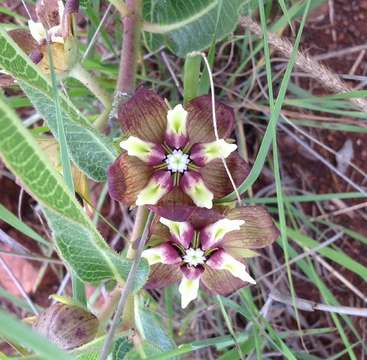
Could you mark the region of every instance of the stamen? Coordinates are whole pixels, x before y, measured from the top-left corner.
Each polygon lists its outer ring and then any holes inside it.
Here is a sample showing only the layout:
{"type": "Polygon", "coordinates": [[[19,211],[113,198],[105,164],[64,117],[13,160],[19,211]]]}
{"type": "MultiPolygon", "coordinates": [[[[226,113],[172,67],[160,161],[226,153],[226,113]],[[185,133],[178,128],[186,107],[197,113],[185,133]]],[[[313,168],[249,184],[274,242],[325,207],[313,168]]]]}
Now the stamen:
{"type": "Polygon", "coordinates": [[[184,255],[183,260],[188,264],[192,266],[195,266],[200,265],[205,263],[206,259],[204,255],[204,251],[199,248],[198,249],[190,248],[187,251],[186,249],[186,254],[184,255]]]}

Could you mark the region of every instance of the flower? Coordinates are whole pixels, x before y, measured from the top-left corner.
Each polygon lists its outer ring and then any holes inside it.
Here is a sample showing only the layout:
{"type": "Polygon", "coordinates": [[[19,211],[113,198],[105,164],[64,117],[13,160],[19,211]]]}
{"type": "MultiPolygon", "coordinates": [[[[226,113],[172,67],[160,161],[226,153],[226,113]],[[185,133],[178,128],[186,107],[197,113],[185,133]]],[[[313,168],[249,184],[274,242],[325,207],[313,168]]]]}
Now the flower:
{"type": "Polygon", "coordinates": [[[9,30],[9,34],[18,45],[31,59],[35,63],[39,66],[44,73],[49,74],[50,70],[47,47],[50,46],[53,61],[56,73],[63,76],[67,74],[76,63],[78,53],[76,40],[74,34],[73,16],[78,12],[79,4],[78,0],[67,0],[65,7],[61,0],[37,0],[36,7],[37,21],[29,20],[28,25],[29,31],[23,29],[9,30]]]}
{"type": "Polygon", "coordinates": [[[212,222],[212,217],[207,217],[205,225],[200,225],[195,216],[191,216],[191,222],[175,222],[161,217],[153,226],[149,243],[151,247],[143,251],[142,255],[151,266],[149,278],[146,284],[147,289],[161,288],[180,281],[179,290],[181,297],[181,304],[184,309],[192,300],[196,299],[200,285],[212,294],[228,295],[249,283],[255,285],[255,281],[250,275],[245,264],[241,258],[255,255],[252,249],[262,248],[269,245],[277,239],[279,232],[265,208],[261,206],[246,206],[235,209],[226,210],[219,220],[212,222]]]}
{"type": "Polygon", "coordinates": [[[146,205],[163,217],[177,221],[185,220],[196,207],[211,209],[213,205],[213,200],[221,198],[230,193],[233,189],[221,159],[225,158],[236,185],[241,184],[249,173],[249,166],[235,151],[237,146],[227,141],[234,128],[234,117],[232,109],[221,103],[216,104],[216,111],[219,139],[215,138],[212,122],[211,100],[209,96],[201,96],[194,99],[185,106],[177,105],[171,110],[162,98],[150,90],[139,88],[133,97],[121,106],[118,114],[123,131],[128,137],[120,143],[122,153],[109,169],[109,190],[111,197],[128,205],[146,205]]]}

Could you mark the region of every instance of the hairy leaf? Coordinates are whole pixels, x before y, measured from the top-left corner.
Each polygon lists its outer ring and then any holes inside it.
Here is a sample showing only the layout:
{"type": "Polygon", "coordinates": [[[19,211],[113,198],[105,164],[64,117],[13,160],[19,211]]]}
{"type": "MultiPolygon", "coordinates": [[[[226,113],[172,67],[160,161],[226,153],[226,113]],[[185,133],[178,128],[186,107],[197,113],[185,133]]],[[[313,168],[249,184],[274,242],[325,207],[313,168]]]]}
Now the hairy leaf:
{"type": "MultiPolygon", "coordinates": [[[[154,34],[146,32],[145,39],[148,47],[153,51],[164,45],[168,46],[175,54],[181,57],[185,56],[187,53],[204,49],[210,46],[215,35],[217,41],[222,39],[234,30],[239,19],[239,11],[244,0],[233,0],[229,1],[215,0],[144,0],[144,16],[145,20],[151,23],[151,30],[157,32],[154,34]]],[[[149,26],[145,29],[149,31],[149,26]]]]}
{"type": "MultiPolygon", "coordinates": [[[[21,181],[28,190],[44,207],[45,213],[50,223],[59,253],[81,279],[86,282],[98,282],[102,280],[114,278],[118,281],[126,278],[132,263],[124,259],[110,249],[74,197],[68,190],[59,174],[54,170],[30,134],[22,125],[16,115],[6,104],[4,100],[0,97],[0,152],[6,164],[21,181]]],[[[143,260],[137,274],[135,287],[139,288],[144,284],[149,270],[147,264],[143,260]]]]}
{"type": "MultiPolygon", "coordinates": [[[[108,166],[112,163],[116,155],[113,147],[108,138],[94,130],[89,123],[66,97],[60,94],[60,102],[65,129],[65,132],[68,148],[72,159],[80,169],[86,173],[86,175],[96,181],[103,181],[106,179],[108,166]]],[[[28,97],[47,122],[54,136],[57,137],[56,115],[56,111],[51,82],[26,55],[7,34],[4,30],[0,29],[0,67],[16,78],[28,97]]]]}

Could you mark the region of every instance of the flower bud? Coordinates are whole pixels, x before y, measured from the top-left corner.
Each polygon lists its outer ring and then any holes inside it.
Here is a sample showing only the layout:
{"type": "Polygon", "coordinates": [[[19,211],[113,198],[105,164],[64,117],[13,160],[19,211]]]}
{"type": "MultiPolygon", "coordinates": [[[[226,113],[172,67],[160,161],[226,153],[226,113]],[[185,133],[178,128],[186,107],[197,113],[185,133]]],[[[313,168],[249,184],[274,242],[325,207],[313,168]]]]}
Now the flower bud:
{"type": "Polygon", "coordinates": [[[52,72],[49,61],[49,53],[48,48],[49,46],[55,71],[58,76],[63,77],[67,76],[68,74],[76,64],[78,60],[78,47],[77,40],[75,36],[75,17],[78,11],[79,4],[77,0],[68,0],[64,6],[62,0],[38,0],[36,5],[37,21],[28,21],[29,31],[21,29],[10,31],[9,34],[17,44],[40,68],[42,72],[48,75],[52,72]]]}
{"type": "Polygon", "coordinates": [[[34,329],[40,334],[44,336],[63,350],[70,350],[76,348],[93,340],[96,335],[98,329],[99,323],[96,316],[80,307],[73,305],[69,305],[58,303],[49,307],[49,308],[39,315],[33,326],[34,329]]]}

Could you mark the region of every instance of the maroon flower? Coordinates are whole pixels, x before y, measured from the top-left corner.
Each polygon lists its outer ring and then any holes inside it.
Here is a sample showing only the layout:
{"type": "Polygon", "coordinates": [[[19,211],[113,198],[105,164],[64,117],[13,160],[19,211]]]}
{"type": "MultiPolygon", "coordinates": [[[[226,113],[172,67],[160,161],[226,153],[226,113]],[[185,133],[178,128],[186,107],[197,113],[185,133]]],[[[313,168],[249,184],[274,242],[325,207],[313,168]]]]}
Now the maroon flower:
{"type": "Polygon", "coordinates": [[[194,99],[186,105],[186,110],[180,104],[170,110],[164,100],[152,91],[140,88],[132,98],[120,107],[119,116],[123,132],[128,137],[120,143],[122,153],[109,169],[109,190],[111,197],[128,205],[147,205],[162,216],[178,221],[186,219],[196,206],[210,209],[213,205],[213,200],[222,198],[233,190],[223,165],[221,158],[225,158],[236,184],[241,184],[249,173],[249,166],[235,151],[237,146],[226,141],[232,132],[234,125],[234,117],[232,109],[221,103],[216,104],[216,113],[220,140],[216,142],[212,122],[211,99],[206,95],[194,99]]]}
{"type": "Polygon", "coordinates": [[[146,285],[148,289],[164,287],[180,280],[179,292],[181,293],[182,307],[184,308],[197,297],[199,286],[214,294],[227,295],[250,283],[254,284],[255,280],[250,276],[244,263],[241,258],[254,255],[253,249],[261,248],[269,245],[278,238],[279,233],[267,211],[262,206],[248,206],[235,209],[227,210],[220,220],[214,221],[207,220],[206,225],[198,227],[189,222],[175,222],[162,218],[153,225],[151,238],[149,243],[151,247],[143,251],[142,256],[147,259],[152,268],[146,285]]]}

